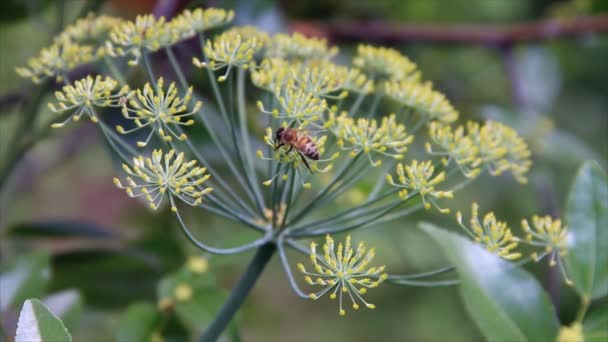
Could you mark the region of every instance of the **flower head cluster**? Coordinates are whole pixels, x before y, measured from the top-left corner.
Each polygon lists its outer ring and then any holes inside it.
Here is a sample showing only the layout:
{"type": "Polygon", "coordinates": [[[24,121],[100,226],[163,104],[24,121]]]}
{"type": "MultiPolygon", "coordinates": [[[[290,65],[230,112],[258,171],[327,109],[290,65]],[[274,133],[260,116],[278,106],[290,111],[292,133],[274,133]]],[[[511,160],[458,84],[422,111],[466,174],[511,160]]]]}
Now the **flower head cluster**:
{"type": "MultiPolygon", "coordinates": [[[[305,89],[294,86],[292,82],[288,82],[283,86],[275,90],[275,95],[280,109],[276,108],[271,111],[266,110],[262,102],[258,100],[257,105],[261,112],[272,115],[276,118],[288,120],[291,122],[297,122],[299,129],[314,124],[319,121],[323,122],[325,114],[328,109],[328,105],[326,100],[318,97],[305,89]]],[[[321,127],[321,125],[316,124],[317,127],[321,127]]]]}
{"type": "Polygon", "coordinates": [[[93,46],[87,45],[82,45],[68,40],[64,40],[56,43],[47,48],[43,48],[38,57],[29,59],[26,67],[20,67],[16,69],[17,74],[22,77],[31,79],[34,83],[38,83],[48,77],[56,77],[58,82],[62,80],[65,73],[70,70],[94,60],[100,56],[94,52],[93,46]]]}
{"type": "Polygon", "coordinates": [[[526,235],[525,240],[520,239],[520,241],[528,243],[534,246],[546,248],[543,254],[544,255],[539,257],[538,253],[534,252],[533,257],[539,261],[545,254],[551,254],[550,265],[553,266],[556,264],[555,260],[556,256],[562,256],[567,254],[567,228],[562,225],[562,221],[559,219],[553,219],[548,215],[543,217],[535,216],[532,217],[532,228],[527,220],[523,219],[521,224],[523,230],[526,235]]]}
{"type": "Polygon", "coordinates": [[[278,57],[291,60],[305,60],[330,59],[337,54],[338,50],[336,47],[329,47],[326,40],[321,38],[308,37],[296,32],[291,35],[280,33],[273,36],[267,53],[267,57],[278,57]]]}
{"type": "Polygon", "coordinates": [[[98,54],[103,54],[105,47],[103,43],[109,38],[109,33],[113,28],[126,22],[122,19],[105,15],[96,16],[94,13],[89,13],[86,17],[78,20],[73,24],[66,27],[65,30],[56,37],[55,41],[59,42],[64,41],[72,41],[81,44],[93,44],[98,54]]]}
{"type": "Polygon", "coordinates": [[[394,80],[404,80],[417,81],[420,76],[416,66],[411,60],[394,49],[360,44],[357,49],[357,54],[353,61],[353,65],[365,71],[373,78],[384,78],[394,80]]]}
{"type": "Polygon", "coordinates": [[[77,122],[84,113],[94,122],[98,122],[96,107],[115,107],[119,106],[128,93],[128,85],[118,89],[118,82],[109,77],[103,78],[99,75],[94,78],[90,75],[83,79],[75,81],[73,85],[64,86],[61,91],[56,91],[55,96],[59,102],[57,104],[49,103],[49,108],[54,112],[72,111],[71,115],[64,122],[52,124],[52,127],[62,127],[71,119],[77,122]]]}
{"type": "Polygon", "coordinates": [[[349,294],[353,309],[359,309],[361,303],[370,309],[374,309],[376,305],[366,302],[362,297],[369,288],[375,288],[389,276],[384,272],[385,266],[375,267],[369,267],[369,263],[373,260],[375,253],[373,248],[368,251],[363,242],[360,242],[355,251],[351,245],[351,237],[347,236],[345,244],[339,243],[336,249],[333,238],[327,234],[322,256],[317,255],[316,246],[314,242],[310,245],[311,251],[310,258],[314,268],[311,272],[307,271],[303,264],[298,264],[299,270],[306,275],[305,279],[308,284],[321,286],[324,288],[318,292],[308,295],[313,299],[317,299],[329,292],[330,299],[339,298],[339,314],[343,317],[346,313],[343,305],[344,295],[349,294]]]}
{"type": "Polygon", "coordinates": [[[391,174],[387,174],[387,181],[392,185],[403,190],[399,191],[399,196],[404,199],[409,199],[409,191],[413,191],[419,194],[423,202],[426,209],[429,209],[433,205],[442,213],[449,213],[449,209],[445,208],[440,208],[436,203],[434,199],[449,198],[453,197],[453,191],[441,191],[435,190],[435,186],[441,183],[445,180],[445,172],[442,171],[435,175],[435,169],[431,161],[418,162],[417,160],[413,160],[409,166],[405,166],[401,163],[398,163],[396,168],[397,174],[397,182],[395,182],[391,174]]]}
{"type": "Polygon", "coordinates": [[[171,196],[176,196],[189,205],[196,206],[202,202],[203,196],[211,192],[211,188],[204,188],[200,186],[211,177],[206,173],[206,168],[198,166],[196,160],[184,161],[184,153],[176,153],[175,149],[165,153],[161,150],[154,150],[151,157],[138,156],[134,158],[131,166],[123,163],[123,169],[128,175],[126,179],[127,184],[123,185],[119,178],[114,178],[114,182],[117,187],[124,189],[130,197],[143,197],[150,203],[150,207],[155,210],[160,206],[164,198],[168,193],[173,211],[177,210],[171,196]]]}
{"type": "Polygon", "coordinates": [[[198,33],[211,29],[226,25],[232,21],[234,17],[234,11],[215,8],[210,8],[204,9],[198,8],[191,11],[187,9],[173,19],[172,20],[177,28],[182,28],[179,30],[183,32],[183,39],[189,38],[198,33]]]}
{"type": "Polygon", "coordinates": [[[373,167],[381,164],[381,159],[374,160],[371,155],[372,153],[390,157],[396,159],[402,159],[404,154],[407,150],[407,146],[412,142],[414,137],[407,134],[405,126],[397,122],[395,114],[382,118],[380,123],[374,119],[368,119],[362,118],[354,119],[349,117],[344,113],[339,116],[330,115],[327,125],[337,138],[337,143],[340,148],[351,151],[351,155],[355,155],[360,152],[362,152],[367,155],[373,167]]]}
{"type": "Polygon", "coordinates": [[[423,116],[424,120],[436,120],[445,123],[450,123],[458,120],[458,113],[444,95],[434,90],[429,82],[423,83],[408,81],[387,81],[384,85],[384,91],[387,96],[405,106],[413,109],[423,116]]]}
{"type": "Polygon", "coordinates": [[[173,136],[181,141],[187,138],[186,134],[177,132],[170,126],[173,124],[178,125],[189,126],[194,124],[194,119],[189,119],[184,122],[184,118],[196,114],[202,105],[200,101],[195,103],[193,108],[189,111],[189,104],[192,98],[192,88],[189,89],[183,97],[178,96],[178,90],[173,82],[169,85],[168,89],[164,90],[164,83],[163,78],[159,78],[155,88],[148,83],[146,83],[143,89],[138,89],[130,93],[129,100],[124,102],[122,112],[125,118],[133,120],[136,126],[130,130],[126,130],[121,126],[116,127],[118,132],[122,134],[127,134],[145,127],[151,127],[150,133],[145,141],[136,143],[141,147],[146,146],[155,130],[165,141],[171,141],[173,136]]]}
{"type": "Polygon", "coordinates": [[[213,38],[213,42],[208,40],[204,49],[206,55],[210,61],[209,63],[202,62],[195,58],[193,60],[194,65],[198,67],[208,67],[214,70],[220,69],[227,67],[226,73],[218,78],[219,81],[223,81],[226,79],[231,67],[242,68],[246,69],[253,60],[254,54],[262,48],[264,43],[255,34],[249,37],[241,35],[239,30],[234,29],[226,31],[219,35],[213,38]]]}
{"type": "Polygon", "coordinates": [[[109,55],[131,55],[135,58],[128,63],[134,65],[138,64],[139,59],[144,51],[155,51],[164,46],[170,45],[176,41],[172,40],[167,40],[166,36],[167,30],[166,22],[164,17],[156,18],[152,14],[147,15],[140,15],[136,17],[135,21],[127,21],[115,27],[110,33],[111,42],[107,42],[109,55]]]}
{"type": "Polygon", "coordinates": [[[531,167],[530,152],[527,145],[514,129],[501,123],[491,121],[487,121],[483,126],[473,122],[467,124],[468,135],[477,149],[479,161],[490,170],[491,175],[499,175],[509,170],[519,182],[524,183],[527,181],[525,176],[531,167]]]}
{"type": "Polygon", "coordinates": [[[521,253],[512,251],[518,246],[518,242],[505,222],[497,221],[493,211],[485,214],[481,223],[479,219],[478,214],[478,203],[472,203],[472,213],[470,221],[470,231],[462,224],[462,214],[458,211],[457,216],[458,223],[468,232],[472,232],[474,240],[483,246],[489,251],[507,260],[514,260],[521,257],[521,253]]]}
{"type": "MultiPolygon", "coordinates": [[[[279,147],[281,142],[276,140],[276,135],[271,128],[267,128],[264,140],[267,145],[271,146],[274,151],[271,156],[267,156],[259,149],[257,153],[258,157],[263,160],[274,160],[287,167],[277,172],[264,182],[264,185],[269,186],[274,180],[278,178],[284,181],[288,179],[290,169],[297,173],[301,173],[305,168],[312,172],[319,172],[323,173],[328,172],[333,168],[333,161],[339,157],[339,153],[335,153],[328,158],[321,158],[314,160],[304,155],[297,146],[289,145],[285,144],[279,147]]],[[[311,143],[321,157],[325,152],[325,144],[327,140],[327,136],[320,136],[320,137],[308,135],[305,130],[299,130],[298,133],[301,137],[309,138],[311,143]]],[[[312,184],[303,182],[301,177],[298,178],[302,181],[301,185],[305,188],[310,188],[312,184]]]]}
{"type": "Polygon", "coordinates": [[[433,144],[438,146],[440,150],[434,150],[430,142],[425,145],[427,153],[434,155],[438,155],[443,157],[442,162],[447,166],[451,161],[455,162],[465,176],[469,178],[473,178],[478,175],[480,171],[479,166],[482,163],[478,157],[478,149],[469,136],[465,135],[463,125],[454,129],[450,126],[442,124],[434,120],[429,126],[429,137],[433,144]]]}

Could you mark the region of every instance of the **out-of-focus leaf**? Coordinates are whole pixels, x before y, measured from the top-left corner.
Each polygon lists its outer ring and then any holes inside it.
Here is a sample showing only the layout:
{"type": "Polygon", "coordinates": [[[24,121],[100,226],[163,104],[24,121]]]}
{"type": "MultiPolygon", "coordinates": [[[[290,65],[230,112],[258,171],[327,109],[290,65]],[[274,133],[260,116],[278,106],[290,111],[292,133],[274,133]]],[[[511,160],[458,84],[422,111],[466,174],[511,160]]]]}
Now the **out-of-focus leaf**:
{"type": "Polygon", "coordinates": [[[604,306],[590,313],[586,318],[583,324],[583,330],[586,342],[604,342],[608,340],[608,304],[604,304],[604,306]]]}
{"type": "Polygon", "coordinates": [[[16,309],[20,306],[22,302],[28,298],[39,297],[43,294],[47,286],[51,273],[49,263],[49,255],[44,252],[37,252],[16,258],[13,263],[0,269],[0,312],[12,307],[16,309]]]}
{"type": "Polygon", "coordinates": [[[600,156],[589,146],[584,141],[568,132],[564,131],[556,131],[549,135],[543,145],[544,147],[543,156],[560,163],[579,163],[585,160],[594,159],[599,160],[600,156]]]}
{"type": "Polygon", "coordinates": [[[116,331],[116,340],[120,342],[149,342],[152,335],[159,324],[161,319],[161,315],[157,308],[153,304],[146,302],[138,302],[130,305],[127,309],[120,317],[118,321],[118,325],[116,331]]]}
{"type": "Polygon", "coordinates": [[[58,342],[71,341],[71,337],[62,322],[54,315],[37,299],[29,299],[24,302],[18,321],[15,342],[58,342]]]}
{"type": "Polygon", "coordinates": [[[486,338],[491,341],[554,341],[558,330],[559,324],[552,306],[547,295],[534,277],[512,263],[508,262],[489,252],[473,242],[467,239],[441,229],[430,224],[422,223],[422,229],[434,239],[441,247],[449,261],[455,266],[461,281],[460,289],[466,308],[486,338]]]}
{"type": "MultiPolygon", "coordinates": [[[[174,274],[165,277],[159,284],[158,289],[158,297],[162,299],[170,299],[173,303],[176,315],[184,325],[197,335],[203,332],[218,312],[227,297],[225,293],[215,285],[215,281],[210,273],[204,273],[200,274],[191,272],[185,267],[174,274]],[[191,292],[190,298],[180,298],[177,294],[179,287],[188,287],[191,292]]],[[[234,332],[236,320],[234,320],[228,330],[234,332]]],[[[229,334],[224,334],[225,339],[229,334]]]]}
{"type": "Polygon", "coordinates": [[[71,330],[75,329],[82,313],[83,307],[82,299],[80,293],[74,289],[70,289],[52,294],[42,299],[42,303],[55,315],[63,322],[65,326],[71,330]]]}
{"type": "Polygon", "coordinates": [[[21,223],[13,226],[8,229],[8,235],[13,236],[38,237],[54,237],[77,236],[99,238],[111,238],[116,236],[113,232],[96,224],[88,222],[61,221],[33,222],[21,223]]]}
{"type": "Polygon", "coordinates": [[[141,252],[128,250],[120,253],[96,252],[83,252],[67,254],[63,254],[54,258],[54,268],[53,289],[60,289],[72,286],[78,288],[82,293],[88,304],[101,308],[120,308],[137,299],[154,297],[155,287],[161,276],[162,269],[158,269],[158,263],[153,256],[141,252]]]}
{"type": "Polygon", "coordinates": [[[608,179],[606,175],[597,163],[592,160],[584,163],[578,172],[568,198],[566,209],[566,223],[568,227],[568,253],[565,257],[566,264],[569,275],[574,283],[576,288],[581,295],[592,298],[597,298],[608,294],[608,179]]]}

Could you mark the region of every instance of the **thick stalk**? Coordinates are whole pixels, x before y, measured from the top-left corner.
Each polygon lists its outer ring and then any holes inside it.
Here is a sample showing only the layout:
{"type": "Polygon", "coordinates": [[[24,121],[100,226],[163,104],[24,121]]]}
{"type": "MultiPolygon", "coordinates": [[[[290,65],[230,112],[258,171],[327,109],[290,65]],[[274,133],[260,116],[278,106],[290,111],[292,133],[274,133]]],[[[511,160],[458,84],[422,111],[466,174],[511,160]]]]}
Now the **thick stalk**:
{"type": "Polygon", "coordinates": [[[276,249],[275,243],[269,242],[259,248],[247,268],[218,314],[202,336],[199,341],[204,342],[209,342],[216,341],[220,335],[225,329],[244,302],[259,277],[269,261],[274,254],[276,249]]]}

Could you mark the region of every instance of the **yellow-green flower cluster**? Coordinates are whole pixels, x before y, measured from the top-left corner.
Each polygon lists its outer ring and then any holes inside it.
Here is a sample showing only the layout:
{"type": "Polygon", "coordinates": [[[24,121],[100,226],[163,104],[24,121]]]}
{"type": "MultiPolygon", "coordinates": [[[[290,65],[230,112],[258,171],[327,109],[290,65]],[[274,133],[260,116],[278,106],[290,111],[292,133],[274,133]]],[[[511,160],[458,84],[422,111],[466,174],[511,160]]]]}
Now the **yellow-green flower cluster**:
{"type": "Polygon", "coordinates": [[[39,56],[28,60],[27,66],[17,68],[16,71],[19,76],[30,79],[35,83],[39,83],[44,79],[48,77],[56,77],[57,81],[62,81],[64,76],[68,71],[77,67],[95,60],[98,56],[91,45],[82,45],[69,40],[64,40],[55,43],[49,47],[42,49],[39,56]]]}
{"type": "Polygon", "coordinates": [[[416,66],[411,60],[394,49],[361,44],[357,49],[357,54],[353,60],[353,64],[367,73],[372,78],[382,78],[394,80],[402,80],[417,81],[420,76],[416,66]]]}
{"type": "Polygon", "coordinates": [[[459,211],[457,214],[457,221],[467,232],[471,233],[475,241],[486,248],[489,251],[507,260],[514,260],[521,257],[521,253],[513,251],[519,246],[517,240],[513,235],[510,229],[505,222],[497,221],[493,212],[486,213],[483,218],[483,222],[479,222],[478,211],[479,207],[477,203],[472,203],[472,213],[470,221],[470,230],[462,224],[462,215],[459,211]]]}
{"type": "Polygon", "coordinates": [[[458,120],[458,113],[442,93],[435,91],[430,82],[421,83],[414,81],[409,81],[387,81],[384,85],[384,91],[387,96],[405,106],[413,109],[423,117],[426,121],[435,120],[445,123],[450,123],[458,120]]]}
{"type": "Polygon", "coordinates": [[[449,213],[450,210],[446,208],[441,208],[436,204],[435,199],[449,198],[453,198],[453,191],[443,191],[435,190],[435,186],[441,183],[446,179],[444,170],[435,175],[435,169],[431,161],[418,162],[417,160],[413,160],[410,165],[406,166],[399,162],[396,167],[397,177],[397,182],[395,182],[391,174],[387,174],[387,181],[392,185],[400,189],[399,196],[404,199],[409,199],[409,191],[417,193],[421,196],[425,209],[429,209],[433,205],[442,213],[449,213]]]}
{"type": "Polygon", "coordinates": [[[194,124],[194,119],[189,119],[184,122],[184,118],[196,114],[202,105],[202,102],[196,102],[193,108],[189,111],[189,104],[192,98],[192,88],[189,88],[183,97],[178,96],[178,91],[173,81],[169,86],[167,90],[164,89],[164,83],[163,78],[159,78],[155,88],[148,83],[146,83],[143,89],[138,89],[130,93],[129,100],[124,102],[122,112],[125,118],[133,120],[136,126],[130,130],[126,130],[121,126],[116,127],[117,131],[122,134],[127,134],[145,127],[151,127],[150,133],[145,141],[138,141],[138,146],[142,147],[146,146],[155,131],[166,141],[171,141],[173,136],[179,140],[184,140],[188,137],[183,133],[178,133],[170,126],[173,124],[178,125],[189,126],[194,124]]]}
{"type": "Polygon", "coordinates": [[[329,47],[326,40],[322,38],[307,37],[297,32],[290,35],[282,33],[277,34],[272,37],[270,45],[266,55],[269,57],[278,57],[291,60],[305,60],[330,59],[336,55],[339,50],[335,47],[329,47]]]}
{"type": "Polygon", "coordinates": [[[559,219],[553,219],[549,216],[540,217],[536,215],[532,217],[532,228],[526,219],[522,220],[521,224],[524,232],[526,234],[525,239],[520,239],[520,241],[539,247],[543,247],[545,249],[543,255],[539,257],[538,253],[534,251],[533,256],[536,260],[540,260],[545,254],[551,254],[550,265],[554,267],[555,263],[556,256],[563,256],[567,254],[567,235],[568,237],[567,227],[562,225],[562,221],[559,219]]]}
{"type": "Polygon", "coordinates": [[[396,159],[402,159],[409,145],[413,140],[413,136],[407,134],[405,126],[397,122],[395,114],[382,118],[379,124],[376,119],[368,119],[362,118],[354,119],[348,116],[344,113],[337,117],[332,113],[326,125],[334,134],[337,138],[337,143],[340,148],[351,151],[351,155],[353,156],[361,152],[367,155],[372,166],[377,166],[381,164],[381,159],[375,160],[371,154],[377,154],[383,156],[387,156],[396,159]]]}
{"type": "Polygon", "coordinates": [[[195,57],[193,60],[194,65],[200,68],[204,67],[208,67],[215,70],[227,67],[226,73],[218,78],[220,82],[226,79],[232,66],[233,67],[247,69],[254,58],[254,54],[260,50],[263,46],[264,42],[255,35],[247,36],[241,35],[237,29],[231,29],[215,37],[213,41],[207,40],[204,50],[206,55],[210,60],[208,64],[200,61],[195,57]]]}
{"type": "Polygon", "coordinates": [[[151,14],[146,15],[140,15],[136,17],[135,21],[127,21],[114,28],[110,33],[111,42],[107,44],[109,55],[116,56],[132,55],[134,59],[129,61],[130,65],[137,65],[141,56],[146,51],[155,51],[159,49],[163,46],[167,46],[173,44],[178,40],[178,36],[173,36],[172,39],[167,39],[167,25],[164,17],[156,18],[151,14]]]}
{"type": "Polygon", "coordinates": [[[478,148],[473,142],[471,138],[464,133],[464,127],[460,126],[455,129],[450,126],[434,121],[429,126],[429,137],[432,142],[439,147],[438,151],[433,149],[428,141],[425,146],[428,153],[432,155],[438,155],[443,157],[442,162],[446,167],[453,160],[467,178],[475,178],[480,172],[479,166],[482,162],[478,157],[478,148]]]}
{"type": "Polygon", "coordinates": [[[49,108],[54,112],[59,112],[72,111],[71,115],[63,122],[54,124],[51,126],[57,128],[63,126],[71,119],[77,122],[83,114],[87,115],[95,124],[98,120],[96,107],[119,107],[128,94],[128,85],[118,89],[118,82],[109,77],[103,78],[99,75],[94,78],[90,75],[85,78],[75,81],[73,85],[64,86],[61,91],[56,91],[55,96],[58,101],[58,104],[49,103],[49,108]]]}
{"type": "Polygon", "coordinates": [[[126,179],[127,184],[123,185],[119,178],[114,178],[114,182],[117,187],[124,189],[130,197],[144,197],[149,203],[151,208],[155,210],[159,207],[165,196],[169,195],[173,211],[177,210],[171,196],[176,196],[189,205],[196,206],[202,202],[203,196],[211,192],[211,187],[203,188],[202,186],[210,177],[206,172],[206,168],[197,166],[197,160],[184,161],[184,153],[177,153],[173,149],[166,153],[161,150],[154,150],[151,157],[138,156],[134,158],[131,166],[123,163],[123,169],[128,175],[126,179]]]}
{"type": "Polygon", "coordinates": [[[123,19],[105,15],[96,16],[95,14],[89,13],[86,17],[78,20],[73,24],[66,27],[65,30],[56,37],[55,41],[72,41],[81,44],[93,44],[98,54],[103,54],[105,48],[104,43],[109,37],[109,32],[115,27],[124,23],[123,19]]]}
{"type": "Polygon", "coordinates": [[[210,8],[204,9],[198,8],[193,10],[186,9],[182,13],[171,20],[177,29],[182,32],[182,39],[192,38],[196,34],[211,29],[226,25],[232,21],[234,17],[234,11],[215,8],[210,8]]]}
{"type": "Polygon", "coordinates": [[[468,122],[467,126],[468,134],[474,144],[477,148],[477,157],[481,163],[488,169],[492,175],[499,175],[509,170],[514,176],[518,182],[524,183],[528,181],[525,176],[531,167],[530,152],[527,145],[514,129],[501,123],[491,121],[487,121],[483,126],[473,122],[468,122]]]}
{"type": "Polygon", "coordinates": [[[351,237],[347,236],[345,244],[339,243],[336,249],[333,238],[327,234],[323,250],[323,256],[318,256],[316,250],[317,244],[313,242],[310,246],[311,251],[310,258],[313,265],[314,271],[308,272],[303,264],[298,264],[299,270],[305,274],[305,279],[308,284],[324,287],[319,292],[311,293],[309,297],[315,300],[329,292],[330,299],[339,298],[339,314],[344,317],[346,313],[344,306],[344,297],[347,293],[352,303],[353,310],[359,309],[360,303],[373,310],[375,305],[367,302],[362,297],[368,289],[376,287],[389,277],[385,272],[385,266],[375,267],[368,267],[375,256],[375,252],[373,248],[368,251],[363,242],[360,242],[355,251],[351,245],[351,237]]]}
{"type": "Polygon", "coordinates": [[[293,81],[289,81],[283,86],[276,90],[275,95],[280,109],[274,108],[272,111],[266,110],[262,102],[258,100],[257,105],[262,113],[273,115],[275,118],[289,120],[289,122],[296,122],[299,128],[304,128],[310,125],[321,127],[317,122],[323,122],[325,113],[329,108],[326,100],[315,96],[314,94],[304,89],[294,86],[293,81]]]}
{"type": "Polygon", "coordinates": [[[487,121],[484,125],[474,122],[467,122],[466,129],[462,126],[453,127],[445,125],[439,122],[432,122],[429,126],[429,135],[431,142],[427,142],[426,149],[429,154],[442,156],[445,164],[453,160],[467,177],[473,178],[483,169],[487,169],[493,175],[499,175],[509,170],[519,182],[525,183],[527,173],[531,167],[530,152],[526,143],[513,128],[497,122],[487,121]],[[438,146],[437,150],[433,149],[434,144],[438,146]]]}
{"type": "MultiPolygon", "coordinates": [[[[265,143],[273,148],[275,152],[270,156],[265,156],[261,150],[257,150],[257,156],[263,160],[274,160],[283,165],[287,165],[286,168],[271,176],[271,178],[265,181],[263,185],[270,186],[275,179],[280,179],[284,181],[288,179],[290,169],[294,170],[298,173],[303,172],[304,168],[310,168],[310,172],[319,172],[323,173],[328,172],[333,168],[333,161],[339,157],[339,153],[335,153],[328,158],[321,158],[318,160],[313,160],[301,155],[296,149],[286,145],[276,148],[279,144],[272,129],[268,127],[264,139],[265,143]],[[305,162],[302,158],[307,158],[305,162]]],[[[327,140],[327,136],[321,136],[319,137],[310,135],[310,138],[321,156],[325,153],[325,145],[327,140]]],[[[303,188],[311,188],[311,183],[302,183],[303,188]]],[[[299,134],[307,135],[306,131],[302,130],[299,134]]]]}

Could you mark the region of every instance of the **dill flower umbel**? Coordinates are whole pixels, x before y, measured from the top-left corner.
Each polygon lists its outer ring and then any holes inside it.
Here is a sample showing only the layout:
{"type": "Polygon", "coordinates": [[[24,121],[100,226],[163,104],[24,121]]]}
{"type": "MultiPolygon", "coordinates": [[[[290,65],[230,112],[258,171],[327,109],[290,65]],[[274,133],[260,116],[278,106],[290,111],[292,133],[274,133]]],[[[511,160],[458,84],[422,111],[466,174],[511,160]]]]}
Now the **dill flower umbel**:
{"type": "Polygon", "coordinates": [[[59,102],[57,104],[49,103],[49,108],[54,112],[72,111],[71,115],[64,122],[52,124],[52,127],[58,128],[63,126],[71,119],[77,122],[83,114],[87,114],[91,121],[96,123],[98,119],[95,107],[120,107],[121,99],[127,95],[128,91],[128,86],[121,87],[117,92],[118,82],[107,76],[104,78],[98,75],[94,78],[90,75],[83,79],[75,81],[73,85],[64,86],[61,91],[56,91],[55,96],[59,102]]]}
{"type": "Polygon", "coordinates": [[[86,17],[78,20],[73,24],[66,27],[64,31],[59,34],[55,39],[56,42],[65,41],[72,41],[81,44],[93,44],[98,54],[103,54],[105,47],[104,43],[109,37],[110,32],[115,26],[122,25],[125,21],[122,19],[105,15],[100,15],[98,16],[93,13],[89,13],[86,17]]]}
{"type": "Polygon", "coordinates": [[[523,231],[526,233],[525,239],[520,239],[520,241],[539,247],[544,247],[544,251],[539,257],[538,253],[534,252],[533,257],[537,260],[542,259],[545,255],[550,254],[550,265],[553,266],[556,264],[555,257],[566,255],[567,253],[567,227],[562,226],[562,221],[559,219],[552,219],[549,215],[541,217],[536,215],[532,217],[532,228],[526,219],[523,219],[521,223],[523,231]]]}
{"type": "Polygon", "coordinates": [[[377,166],[381,164],[381,159],[376,160],[370,155],[373,153],[382,156],[387,156],[396,159],[402,159],[407,150],[407,146],[412,142],[414,137],[407,134],[405,126],[397,122],[395,114],[383,118],[379,123],[374,119],[359,118],[355,120],[344,113],[339,116],[330,115],[327,125],[334,134],[338,138],[337,143],[340,148],[351,151],[351,155],[355,155],[360,152],[366,154],[372,166],[377,166]]]}
{"type": "Polygon", "coordinates": [[[138,146],[143,147],[147,145],[155,131],[166,141],[171,141],[173,137],[184,141],[187,137],[185,133],[180,133],[171,126],[176,125],[189,126],[194,124],[193,118],[183,122],[183,118],[196,114],[202,105],[200,101],[196,102],[191,110],[189,110],[189,104],[192,98],[192,87],[189,88],[183,97],[178,96],[178,91],[173,81],[169,86],[167,90],[163,89],[164,82],[162,77],[157,80],[156,89],[149,83],[146,83],[143,89],[138,89],[130,93],[129,100],[124,102],[122,112],[124,117],[134,121],[136,127],[126,131],[122,126],[118,125],[116,128],[119,133],[126,134],[146,127],[150,127],[150,133],[145,141],[138,141],[138,146]]]}
{"type": "Polygon", "coordinates": [[[479,123],[471,122],[467,122],[467,127],[468,135],[477,149],[480,163],[493,175],[499,175],[506,171],[510,171],[518,182],[523,183],[527,182],[526,175],[530,168],[532,163],[530,159],[531,154],[526,143],[513,128],[507,126],[501,123],[491,121],[487,121],[482,127],[479,123]]]}
{"type": "Polygon", "coordinates": [[[453,191],[441,191],[435,190],[435,186],[441,183],[445,180],[445,172],[442,171],[435,175],[435,169],[431,161],[418,162],[414,159],[410,165],[404,167],[402,163],[398,163],[396,167],[398,182],[395,182],[391,174],[387,174],[387,181],[394,186],[403,189],[399,192],[399,196],[404,199],[408,198],[409,190],[413,191],[419,194],[423,202],[426,209],[430,209],[432,203],[441,213],[449,213],[450,210],[446,208],[440,208],[436,203],[434,199],[449,198],[453,197],[453,191]]]}
{"type": "Polygon", "coordinates": [[[310,258],[314,268],[312,272],[307,271],[303,264],[298,264],[299,270],[306,275],[305,279],[308,284],[325,287],[317,293],[310,293],[309,297],[316,300],[330,291],[330,300],[339,297],[339,314],[343,317],[346,313],[343,304],[345,294],[349,295],[353,309],[359,309],[361,303],[370,309],[374,309],[376,305],[366,302],[362,297],[369,288],[375,288],[389,277],[385,272],[385,266],[375,267],[368,267],[375,256],[375,252],[373,248],[368,251],[362,241],[358,245],[356,251],[351,247],[351,237],[347,236],[344,246],[340,241],[336,249],[333,237],[326,235],[322,256],[317,255],[316,243],[312,242],[310,246],[311,251],[310,258]]]}
{"type": "Polygon", "coordinates": [[[165,195],[169,195],[173,211],[177,210],[171,196],[177,197],[189,205],[196,206],[202,202],[203,196],[211,192],[212,188],[200,186],[209,179],[210,175],[206,174],[206,168],[198,166],[196,160],[185,161],[183,152],[177,153],[172,149],[166,153],[161,150],[154,150],[151,157],[135,156],[132,165],[123,164],[123,169],[128,175],[126,179],[127,184],[123,185],[119,178],[114,178],[114,182],[117,187],[124,189],[130,197],[143,197],[150,203],[150,207],[155,210],[160,206],[165,195]]]}
{"type": "Polygon", "coordinates": [[[64,40],[56,43],[47,48],[43,48],[38,57],[28,59],[27,66],[16,68],[17,74],[22,77],[31,79],[36,84],[48,77],[55,77],[59,82],[63,80],[65,73],[77,67],[90,62],[99,57],[94,51],[92,46],[79,44],[68,40],[64,40]]]}
{"type": "Polygon", "coordinates": [[[254,54],[263,47],[263,42],[259,40],[256,36],[246,37],[241,35],[238,30],[228,30],[217,36],[212,40],[207,40],[204,50],[207,57],[210,61],[208,63],[202,62],[195,58],[193,60],[193,64],[199,68],[206,67],[216,70],[227,67],[225,74],[219,77],[218,81],[222,82],[226,79],[232,67],[247,69],[250,63],[254,58],[254,54]]]}
{"type": "Polygon", "coordinates": [[[315,96],[314,94],[304,89],[294,86],[293,82],[289,82],[275,91],[275,95],[280,109],[275,108],[271,111],[266,110],[261,100],[257,102],[259,110],[263,113],[271,115],[278,119],[284,119],[297,122],[299,129],[311,125],[321,128],[322,125],[317,123],[319,121],[323,122],[325,113],[329,108],[326,100],[315,96]]]}
{"type": "Polygon", "coordinates": [[[384,85],[384,91],[387,96],[392,99],[407,107],[412,108],[421,115],[423,119],[427,121],[436,120],[445,123],[450,123],[458,120],[458,113],[444,95],[434,90],[429,82],[424,83],[420,83],[413,81],[402,81],[387,81],[384,85]]]}
{"type": "Polygon", "coordinates": [[[187,9],[173,19],[177,24],[177,26],[184,28],[183,32],[188,32],[183,38],[188,38],[198,33],[225,25],[231,22],[234,17],[234,11],[215,8],[210,8],[204,9],[198,8],[191,11],[187,9]]]}
{"type": "Polygon", "coordinates": [[[307,37],[297,32],[290,35],[282,33],[277,34],[272,37],[269,48],[267,52],[267,57],[278,57],[291,60],[307,60],[330,59],[336,55],[338,51],[337,47],[329,47],[326,40],[322,38],[307,37]]]}
{"type": "Polygon", "coordinates": [[[428,154],[442,156],[442,161],[445,166],[449,165],[453,160],[466,178],[475,178],[480,172],[479,166],[481,162],[477,156],[478,152],[477,146],[473,144],[471,138],[465,135],[463,126],[458,126],[455,130],[450,126],[442,124],[434,120],[429,126],[429,137],[432,143],[439,147],[439,151],[433,149],[429,141],[424,145],[428,154]]]}
{"type": "Polygon", "coordinates": [[[156,18],[150,14],[148,15],[138,15],[134,21],[127,21],[115,27],[110,33],[110,37],[111,41],[107,43],[108,53],[113,56],[133,55],[134,59],[129,61],[129,65],[137,65],[142,54],[146,51],[155,51],[169,43],[162,39],[165,32],[166,26],[165,17],[156,18]]]}
{"type": "Polygon", "coordinates": [[[489,251],[507,260],[514,260],[521,257],[521,253],[512,251],[518,247],[517,241],[506,223],[501,221],[497,221],[493,212],[486,213],[481,223],[478,216],[478,211],[479,207],[477,203],[472,203],[472,212],[470,222],[470,230],[462,224],[462,215],[459,211],[457,214],[457,220],[460,226],[478,243],[484,247],[489,251]]]}
{"type": "Polygon", "coordinates": [[[353,61],[353,65],[368,73],[371,78],[385,78],[395,80],[405,80],[416,81],[420,78],[420,73],[416,71],[417,67],[411,60],[394,49],[361,44],[357,49],[357,54],[353,61]]]}

